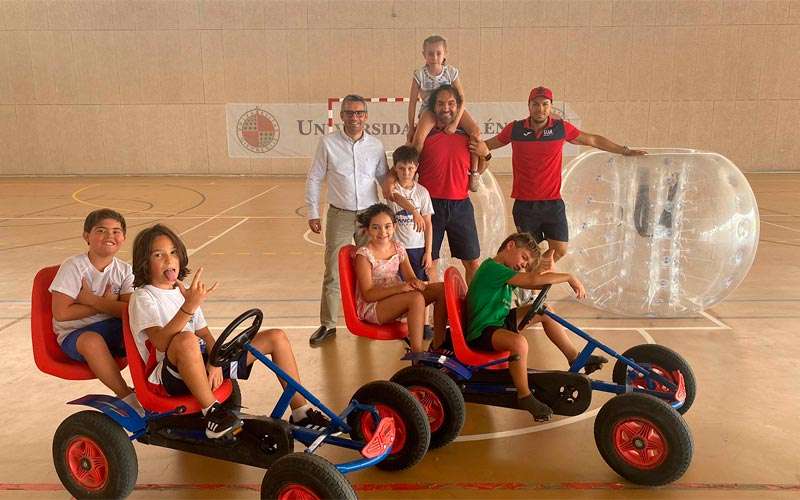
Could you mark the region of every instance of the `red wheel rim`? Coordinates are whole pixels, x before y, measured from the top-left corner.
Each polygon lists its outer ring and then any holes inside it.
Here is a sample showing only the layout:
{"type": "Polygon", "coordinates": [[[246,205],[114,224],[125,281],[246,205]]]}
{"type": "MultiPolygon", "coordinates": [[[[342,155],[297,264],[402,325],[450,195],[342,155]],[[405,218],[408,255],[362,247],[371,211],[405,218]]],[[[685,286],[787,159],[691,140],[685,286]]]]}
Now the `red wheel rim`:
{"type": "Polygon", "coordinates": [[[84,436],[79,436],[70,441],[66,450],[66,460],[70,471],[76,483],[83,488],[89,491],[93,491],[102,490],[108,482],[108,460],[99,445],[93,440],[84,436]]]}
{"type": "Polygon", "coordinates": [[[283,487],[279,492],[277,496],[278,500],[320,500],[320,497],[310,489],[303,485],[295,483],[290,483],[283,487]]]}
{"type": "MultiPolygon", "coordinates": [[[[632,386],[637,389],[644,389],[652,391],[671,393],[674,391],[657,380],[650,380],[654,387],[648,387],[647,382],[643,374],[636,373],[637,377],[630,382],[632,386]]],[[[678,382],[672,374],[673,373],[655,364],[650,364],[650,371],[659,375],[660,375],[677,386],[678,382]]]]}
{"type": "Polygon", "coordinates": [[[445,418],[445,411],[440,399],[436,393],[427,387],[419,386],[412,386],[407,389],[422,405],[429,420],[431,432],[436,432],[443,425],[445,418]]]}
{"type": "Polygon", "coordinates": [[[660,430],[651,421],[641,418],[629,418],[617,422],[613,429],[614,446],[618,455],[629,464],[639,469],[654,469],[663,463],[667,457],[669,450],[667,442],[660,430]]]}
{"type": "MultiPolygon", "coordinates": [[[[395,455],[403,449],[406,438],[406,432],[404,419],[392,408],[381,404],[374,404],[380,418],[391,417],[394,419],[395,429],[395,440],[392,449],[391,455],[395,455]]],[[[371,413],[367,411],[362,413],[360,424],[361,432],[367,442],[373,437],[374,431],[377,424],[374,420],[371,413]]]]}
{"type": "MultiPolygon", "coordinates": [[[[631,384],[634,388],[650,390],[654,390],[660,392],[665,392],[669,393],[674,391],[657,380],[651,380],[653,387],[649,387],[647,381],[643,375],[637,373],[637,377],[632,380],[631,384]]],[[[672,373],[655,364],[651,364],[650,369],[653,372],[663,377],[676,385],[679,385],[672,373]]]]}

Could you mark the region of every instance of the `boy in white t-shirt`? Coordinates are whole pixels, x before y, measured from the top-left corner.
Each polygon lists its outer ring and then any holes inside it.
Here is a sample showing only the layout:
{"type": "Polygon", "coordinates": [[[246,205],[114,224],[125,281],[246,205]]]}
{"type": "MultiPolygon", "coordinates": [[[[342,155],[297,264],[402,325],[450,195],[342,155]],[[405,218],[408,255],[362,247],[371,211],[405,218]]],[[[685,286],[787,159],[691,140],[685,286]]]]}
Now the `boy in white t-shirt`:
{"type": "Polygon", "coordinates": [[[130,264],[119,260],[115,256],[124,242],[126,234],[126,223],[122,214],[110,209],[99,209],[90,213],[84,221],[83,238],[88,244],[88,252],[71,257],[62,263],[49,289],[52,294],[53,327],[59,344],[67,356],[74,360],[86,363],[99,380],[142,416],[144,411],[132,390],[122,377],[114,356],[125,357],[125,352],[120,318],[132,292],[133,274],[130,264]]]}
{"type": "MultiPolygon", "coordinates": [[[[405,249],[412,267],[417,278],[423,281],[429,281],[429,274],[432,264],[432,228],[431,217],[434,212],[430,195],[426,188],[415,181],[419,155],[416,149],[410,146],[400,146],[393,153],[393,172],[398,181],[394,186],[394,198],[401,197],[405,198],[414,210],[410,211],[393,201],[388,201],[388,205],[395,213],[396,220],[395,231],[395,238],[405,249]],[[421,216],[424,221],[424,229],[420,232],[414,220],[415,216],[421,216]]],[[[433,333],[430,325],[425,325],[425,339],[431,338],[433,333]]]]}

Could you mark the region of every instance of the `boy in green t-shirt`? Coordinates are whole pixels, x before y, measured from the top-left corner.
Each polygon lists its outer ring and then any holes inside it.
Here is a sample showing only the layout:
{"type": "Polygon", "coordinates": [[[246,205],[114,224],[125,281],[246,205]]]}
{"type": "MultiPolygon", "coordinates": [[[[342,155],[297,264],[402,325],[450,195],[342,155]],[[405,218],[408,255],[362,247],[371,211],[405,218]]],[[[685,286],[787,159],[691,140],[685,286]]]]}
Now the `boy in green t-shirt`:
{"type": "MultiPolygon", "coordinates": [[[[526,338],[518,332],[519,322],[526,314],[530,306],[512,308],[512,292],[513,288],[537,289],[548,284],[569,283],[579,299],[585,297],[586,292],[581,282],[570,274],[553,271],[553,251],[549,250],[542,256],[534,238],[528,233],[516,233],[506,238],[495,257],[485,260],[477,270],[469,286],[467,297],[467,322],[466,341],[472,349],[487,351],[510,351],[512,355],[519,355],[519,360],[509,362],[509,371],[517,391],[518,407],[529,411],[537,421],[549,420],[553,410],[533,396],[528,385],[527,369],[528,344],[526,338]]],[[[571,341],[563,327],[547,315],[535,315],[532,322],[541,322],[547,336],[561,350],[571,365],[580,352],[571,341]]],[[[608,360],[604,357],[592,355],[586,366],[587,373],[600,368],[608,360]]]]}

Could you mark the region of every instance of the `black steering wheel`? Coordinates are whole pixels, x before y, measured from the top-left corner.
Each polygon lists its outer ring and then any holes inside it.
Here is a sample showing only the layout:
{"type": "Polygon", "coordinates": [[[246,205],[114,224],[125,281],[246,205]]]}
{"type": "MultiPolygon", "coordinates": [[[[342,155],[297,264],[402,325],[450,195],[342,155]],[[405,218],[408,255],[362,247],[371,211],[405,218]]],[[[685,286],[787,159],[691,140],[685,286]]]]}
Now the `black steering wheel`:
{"type": "Polygon", "coordinates": [[[531,304],[530,308],[519,324],[518,328],[519,332],[523,330],[536,314],[542,314],[545,308],[544,301],[552,285],[548,284],[542,287],[540,291],[531,304]]]}
{"type": "Polygon", "coordinates": [[[263,318],[263,314],[260,309],[254,308],[241,314],[228,325],[217,339],[209,355],[208,362],[213,366],[219,367],[231,361],[238,360],[244,350],[244,345],[252,340],[260,329],[263,318]],[[230,341],[226,343],[226,340],[239,326],[251,318],[253,318],[252,325],[238,334],[230,341]]]}

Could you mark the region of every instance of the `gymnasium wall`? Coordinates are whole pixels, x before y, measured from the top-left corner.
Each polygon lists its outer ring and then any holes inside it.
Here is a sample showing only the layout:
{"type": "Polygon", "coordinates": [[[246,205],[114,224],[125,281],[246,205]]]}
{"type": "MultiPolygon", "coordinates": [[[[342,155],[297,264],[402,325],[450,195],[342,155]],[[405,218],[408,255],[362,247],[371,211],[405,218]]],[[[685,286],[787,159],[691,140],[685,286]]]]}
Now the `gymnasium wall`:
{"type": "MultiPolygon", "coordinates": [[[[582,128],[632,146],[701,148],[721,152],[745,170],[800,170],[800,0],[619,1],[609,0],[534,1],[258,1],[0,0],[0,175],[129,174],[305,174],[308,158],[268,159],[229,158],[226,143],[226,103],[313,103],[319,106],[319,120],[326,118],[326,98],[354,92],[370,96],[407,96],[412,70],[422,64],[421,40],[436,32],[449,38],[449,61],[460,68],[468,101],[519,101],[521,118],[526,114],[525,100],[532,85],[546,84],[580,116],[582,128]]],[[[508,160],[495,160],[493,169],[508,170],[508,160]]]]}

